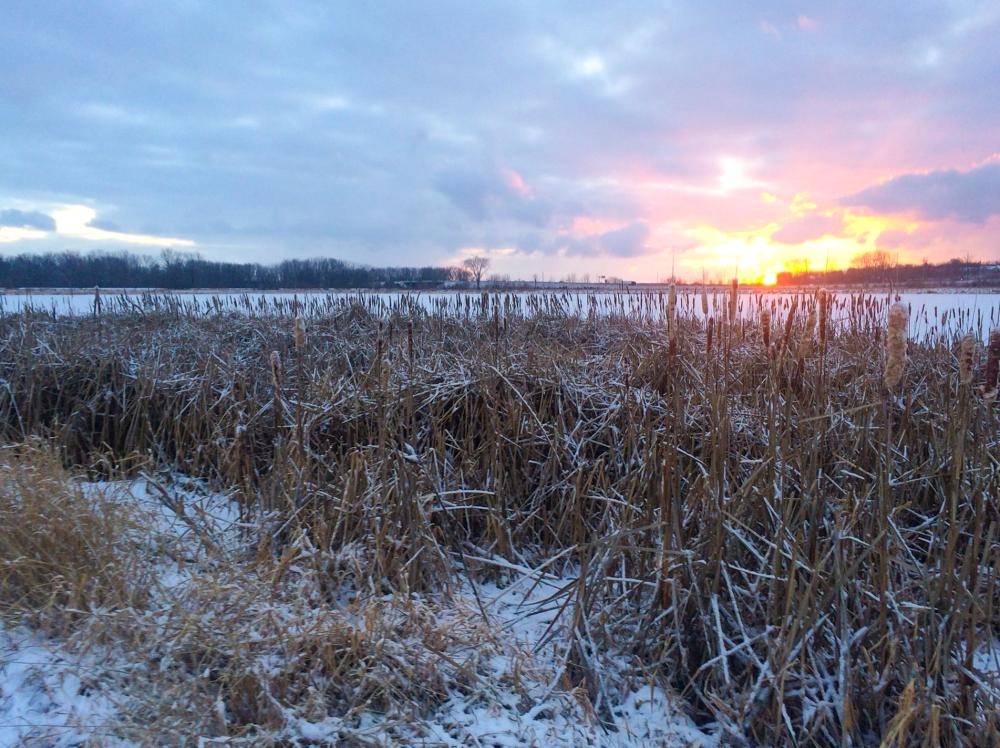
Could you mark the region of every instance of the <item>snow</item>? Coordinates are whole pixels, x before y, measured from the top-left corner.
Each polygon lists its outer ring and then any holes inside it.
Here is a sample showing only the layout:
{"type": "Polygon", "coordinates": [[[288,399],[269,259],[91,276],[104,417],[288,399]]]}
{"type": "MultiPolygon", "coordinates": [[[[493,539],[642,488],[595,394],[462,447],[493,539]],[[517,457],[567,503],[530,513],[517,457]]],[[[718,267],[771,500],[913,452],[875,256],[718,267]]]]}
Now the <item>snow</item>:
{"type": "MultiPolygon", "coordinates": [[[[701,730],[680,710],[677,700],[657,685],[628,690],[619,703],[609,705],[613,723],[601,727],[570,694],[555,689],[564,663],[566,621],[561,596],[574,593],[575,579],[567,576],[554,576],[520,568],[503,587],[493,583],[475,585],[466,578],[465,603],[483,611],[501,638],[500,651],[489,661],[499,683],[507,682],[517,673],[535,682],[526,690],[533,703],[527,710],[513,691],[496,693],[491,704],[475,704],[466,699],[455,699],[443,710],[448,716],[440,720],[443,731],[435,730],[435,736],[447,745],[483,744],[501,746],[545,745],[550,746],[600,746],[610,748],[626,748],[632,746],[710,746],[719,743],[716,737],[701,730]]],[[[609,671],[625,666],[610,660],[609,671]]]]}
{"type": "MultiPolygon", "coordinates": [[[[466,302],[479,302],[480,293],[459,291],[382,292],[364,291],[300,292],[193,292],[153,293],[134,291],[102,292],[103,311],[133,308],[147,300],[157,303],[178,304],[191,313],[211,314],[219,310],[236,313],[261,310],[267,303],[296,304],[301,314],[308,317],[313,311],[328,312],[333,305],[358,303],[376,313],[398,304],[415,304],[430,312],[457,314],[463,310],[466,302]]],[[[985,289],[928,289],[899,292],[899,299],[910,307],[910,335],[922,334],[940,322],[942,315],[949,314],[951,325],[968,331],[988,329],[1000,325],[1000,291],[985,289]]],[[[503,296],[518,299],[525,307],[531,300],[542,301],[544,310],[561,309],[563,313],[581,315],[625,312],[636,319],[662,315],[665,307],[649,300],[666,298],[664,290],[598,291],[593,292],[542,290],[536,292],[528,291],[500,292],[503,296]]],[[[88,315],[94,312],[93,293],[0,293],[0,315],[14,313],[29,308],[61,315],[88,315]]],[[[783,305],[798,293],[747,290],[740,293],[740,313],[745,314],[763,304],[783,305]]],[[[683,314],[701,316],[700,291],[681,286],[678,290],[678,311],[683,314]]],[[[728,306],[728,290],[711,289],[709,315],[720,316],[728,306]]],[[[865,291],[865,297],[885,301],[888,296],[886,291],[865,291]]],[[[849,299],[850,293],[837,292],[832,295],[839,300],[849,299]]]]}
{"type": "MultiPolygon", "coordinates": [[[[426,595],[442,618],[453,618],[457,625],[483,621],[482,656],[476,662],[477,688],[451,688],[449,697],[432,712],[414,720],[365,711],[348,721],[336,715],[306,715],[288,708],[282,709],[283,726],[268,737],[290,745],[334,743],[348,737],[378,744],[469,746],[592,746],[612,748],[717,745],[719,741],[685,716],[676,697],[654,684],[623,687],[607,710],[603,726],[585,707],[577,692],[563,690],[561,675],[565,663],[567,614],[560,614],[563,596],[573,594],[574,578],[516,566],[498,559],[502,582],[476,583],[463,572],[455,594],[426,595]]],[[[0,626],[0,747],[29,745],[59,748],[91,743],[110,746],[138,745],[121,736],[136,733],[114,729],[137,698],[129,676],[146,676],[137,680],[146,684],[156,677],[147,664],[110,643],[81,646],[10,624],[0,626]]],[[[230,554],[240,550],[242,528],[238,506],[226,495],[212,492],[198,482],[168,473],[136,480],[82,484],[85,492],[134,503],[146,520],[151,551],[160,553],[151,561],[158,588],[165,601],[191,581],[200,563],[208,563],[205,541],[230,554]],[[161,552],[168,543],[175,544],[170,554],[161,552]]],[[[609,673],[626,666],[607,654],[609,673]]],[[[298,615],[291,610],[274,610],[275,615],[298,615]]],[[[452,653],[463,661],[469,652],[452,653]]],[[[266,658],[258,661],[259,667],[267,668],[266,658]]]]}
{"type": "Polygon", "coordinates": [[[105,734],[103,727],[115,720],[116,704],[100,682],[106,671],[97,657],[70,653],[58,642],[21,628],[6,630],[0,626],[0,746],[34,745],[55,748],[75,746],[89,739],[99,739],[102,746],[127,745],[105,734]]]}

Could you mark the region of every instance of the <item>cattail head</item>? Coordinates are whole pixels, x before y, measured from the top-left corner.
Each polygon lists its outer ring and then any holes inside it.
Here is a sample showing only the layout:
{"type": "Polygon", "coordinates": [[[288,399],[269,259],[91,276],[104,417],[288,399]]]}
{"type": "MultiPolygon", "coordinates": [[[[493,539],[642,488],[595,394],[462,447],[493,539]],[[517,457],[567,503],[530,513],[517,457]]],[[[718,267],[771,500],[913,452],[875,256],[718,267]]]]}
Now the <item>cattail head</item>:
{"type": "Polygon", "coordinates": [[[909,313],[906,305],[898,302],[893,304],[889,311],[886,338],[886,354],[885,383],[888,389],[892,390],[899,386],[902,379],[906,363],[907,329],[909,318],[909,313]]]}
{"type": "Polygon", "coordinates": [[[675,283],[671,283],[669,288],[668,297],[668,315],[671,322],[675,317],[676,311],[677,295],[675,283]]]}
{"type": "Polygon", "coordinates": [[[763,344],[765,348],[769,348],[770,344],[771,313],[769,308],[766,307],[761,310],[760,316],[763,344]]]}
{"type": "Polygon", "coordinates": [[[829,314],[829,293],[824,289],[819,289],[817,293],[817,299],[819,310],[819,336],[821,344],[825,344],[827,337],[827,330],[829,314]]]}
{"type": "Polygon", "coordinates": [[[282,382],[282,364],[279,353],[276,350],[271,352],[270,357],[270,363],[272,378],[272,382],[275,389],[280,389],[282,382]]]}
{"type": "Polygon", "coordinates": [[[737,278],[733,278],[731,282],[730,307],[729,312],[729,322],[735,321],[738,303],[738,290],[739,284],[737,278]]]}
{"type": "Polygon", "coordinates": [[[703,317],[707,318],[708,314],[709,306],[707,292],[704,282],[701,287],[701,305],[703,317]]]}
{"type": "Polygon", "coordinates": [[[791,304],[788,310],[785,322],[784,334],[782,344],[782,349],[787,349],[790,343],[790,342],[794,320],[798,304],[798,296],[792,298],[791,304]]]}
{"type": "Polygon", "coordinates": [[[301,351],[305,346],[305,334],[303,322],[300,317],[296,316],[294,320],[293,331],[294,329],[294,343],[296,350],[301,351]]]}
{"type": "Polygon", "coordinates": [[[972,383],[975,346],[975,340],[972,335],[967,335],[961,340],[959,354],[959,380],[961,385],[968,385],[972,383]]]}

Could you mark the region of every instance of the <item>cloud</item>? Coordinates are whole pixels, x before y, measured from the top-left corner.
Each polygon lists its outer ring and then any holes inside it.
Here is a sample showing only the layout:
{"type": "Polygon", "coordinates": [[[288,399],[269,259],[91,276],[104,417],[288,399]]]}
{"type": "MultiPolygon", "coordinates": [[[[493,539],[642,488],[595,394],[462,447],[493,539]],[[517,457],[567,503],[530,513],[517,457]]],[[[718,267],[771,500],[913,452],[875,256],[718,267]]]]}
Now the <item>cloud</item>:
{"type": "Polygon", "coordinates": [[[835,236],[842,233],[844,225],[843,216],[839,213],[826,214],[817,212],[812,212],[802,216],[795,217],[786,222],[776,231],[771,236],[772,240],[788,244],[798,244],[828,236],[835,236]]]}
{"type": "Polygon", "coordinates": [[[15,209],[0,210],[0,227],[24,229],[35,229],[41,231],[53,231],[56,226],[55,220],[48,214],[37,211],[23,211],[15,209]]]}
{"type": "MultiPolygon", "coordinates": [[[[638,257],[675,244],[659,227],[674,223],[680,236],[704,224],[731,232],[760,232],[786,217],[784,203],[764,204],[755,196],[762,188],[779,197],[807,191],[823,210],[881,176],[976,162],[996,149],[1000,99],[983,94],[1000,86],[995,50],[1000,15],[971,0],[802,5],[782,0],[767,6],[730,0],[679,9],[646,0],[625,4],[580,0],[539,3],[396,3],[389,13],[367,4],[258,2],[245,7],[232,1],[151,4],[6,1],[0,31],[0,116],[5,126],[0,145],[0,205],[51,212],[52,205],[115,206],[72,229],[77,235],[6,228],[4,252],[50,245],[159,247],[169,237],[193,241],[206,256],[233,260],[325,255],[371,264],[446,262],[460,247],[513,247],[522,273],[557,271],[567,253],[612,274],[622,257],[638,257]],[[572,231],[577,217],[590,217],[607,229],[586,233],[572,231]]],[[[941,212],[978,218],[993,211],[983,193],[941,212]]],[[[801,238],[822,228],[804,223],[779,228],[784,238],[801,238]]],[[[642,259],[635,276],[656,277],[658,261],[642,259]]]]}
{"type": "Polygon", "coordinates": [[[582,236],[575,236],[551,243],[547,248],[547,252],[556,252],[567,256],[592,257],[608,256],[620,258],[638,257],[656,251],[646,243],[651,234],[650,228],[645,222],[637,221],[627,225],[606,231],[582,236]]]}
{"type": "Polygon", "coordinates": [[[927,220],[953,220],[981,224],[993,216],[1000,215],[1000,160],[992,160],[966,171],[954,169],[932,171],[927,173],[901,175],[842,199],[842,204],[865,207],[882,213],[910,213],[927,220]]]}
{"type": "Polygon", "coordinates": [[[520,175],[512,170],[501,170],[484,172],[469,170],[449,170],[438,175],[434,183],[437,190],[446,197],[466,215],[476,221],[485,221],[496,218],[511,219],[536,226],[545,226],[552,219],[552,207],[531,195],[520,175]]]}

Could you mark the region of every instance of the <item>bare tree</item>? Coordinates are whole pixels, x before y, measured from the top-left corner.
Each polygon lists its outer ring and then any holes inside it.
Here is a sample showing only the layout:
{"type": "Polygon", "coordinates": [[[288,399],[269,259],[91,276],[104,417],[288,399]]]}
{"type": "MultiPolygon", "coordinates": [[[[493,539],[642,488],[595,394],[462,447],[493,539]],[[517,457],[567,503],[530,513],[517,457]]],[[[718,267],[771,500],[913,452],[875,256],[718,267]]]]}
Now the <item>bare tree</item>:
{"type": "Polygon", "coordinates": [[[452,267],[449,267],[447,273],[447,280],[455,282],[464,282],[468,280],[470,276],[469,270],[464,267],[456,266],[452,267]]]}
{"type": "Polygon", "coordinates": [[[464,260],[463,267],[469,271],[476,283],[477,290],[480,288],[481,280],[484,273],[489,266],[490,262],[489,258],[481,255],[477,255],[464,260]]]}
{"type": "Polygon", "coordinates": [[[854,257],[851,263],[853,267],[877,270],[886,270],[894,267],[897,263],[897,257],[893,253],[883,250],[874,250],[866,252],[854,257]]]}
{"type": "Polygon", "coordinates": [[[871,274],[881,280],[888,280],[889,272],[898,265],[898,255],[888,251],[882,250],[873,250],[861,254],[853,258],[851,264],[853,267],[871,271],[871,274]]]}

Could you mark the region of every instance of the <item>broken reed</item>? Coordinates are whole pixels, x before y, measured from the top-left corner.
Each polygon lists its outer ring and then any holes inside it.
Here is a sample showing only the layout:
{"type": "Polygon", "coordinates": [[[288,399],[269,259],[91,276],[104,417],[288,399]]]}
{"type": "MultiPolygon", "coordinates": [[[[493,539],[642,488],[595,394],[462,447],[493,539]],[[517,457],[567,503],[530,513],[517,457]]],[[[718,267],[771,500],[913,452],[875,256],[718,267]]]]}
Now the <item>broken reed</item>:
{"type": "MultiPolygon", "coordinates": [[[[684,695],[697,719],[712,721],[736,743],[870,745],[894,726],[905,725],[909,736],[939,734],[943,742],[985,745],[997,733],[997,682],[975,664],[1000,624],[997,413],[973,387],[962,415],[952,394],[955,355],[937,345],[938,329],[906,342],[906,327],[883,300],[868,297],[824,318],[825,364],[819,356],[818,303],[809,303],[805,322],[793,302],[768,311],[796,356],[769,358],[742,333],[763,327],[761,317],[705,323],[679,310],[674,357],[663,357],[665,303],[652,314],[618,293],[597,299],[599,314],[583,313],[572,298],[556,295],[449,298],[421,308],[404,297],[353,299],[294,309],[278,304],[204,315],[151,299],[141,314],[105,309],[105,345],[92,346],[94,320],[11,314],[0,319],[0,423],[9,442],[37,433],[57,445],[67,460],[93,469],[143,454],[228,487],[236,482],[249,513],[259,505],[269,513],[259,546],[280,560],[298,536],[316,551],[300,561],[328,579],[331,600],[343,584],[359,595],[431,593],[460,584],[455,572],[502,581],[511,564],[571,578],[552,602],[571,631],[563,680],[594,705],[612,701],[599,652],[626,653],[636,681],[668,684],[684,695]],[[282,402],[283,386],[294,375],[305,450],[278,449],[299,419],[282,402]],[[296,334],[298,313],[323,335],[296,334]],[[889,387],[900,398],[886,414],[889,387]],[[406,346],[392,341],[406,323],[406,346]],[[885,372],[871,365],[885,355],[885,372]]],[[[973,369],[973,382],[990,377],[990,350],[984,370],[973,369]]]]}
{"type": "Polygon", "coordinates": [[[994,398],[1000,385],[1000,329],[994,329],[990,333],[987,349],[987,361],[985,369],[985,375],[984,390],[988,393],[993,393],[994,398]]]}

